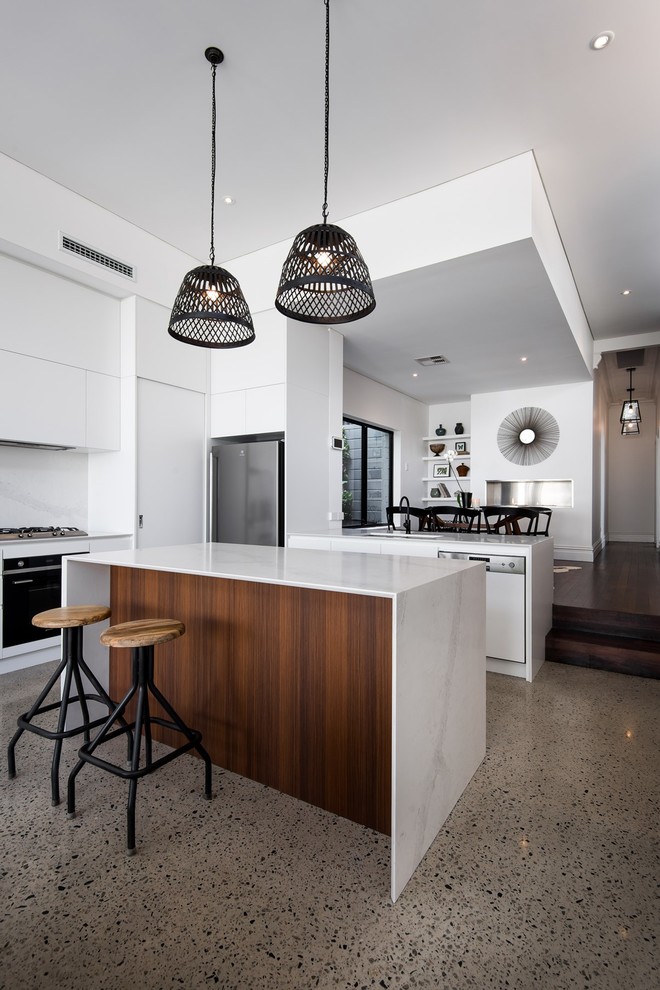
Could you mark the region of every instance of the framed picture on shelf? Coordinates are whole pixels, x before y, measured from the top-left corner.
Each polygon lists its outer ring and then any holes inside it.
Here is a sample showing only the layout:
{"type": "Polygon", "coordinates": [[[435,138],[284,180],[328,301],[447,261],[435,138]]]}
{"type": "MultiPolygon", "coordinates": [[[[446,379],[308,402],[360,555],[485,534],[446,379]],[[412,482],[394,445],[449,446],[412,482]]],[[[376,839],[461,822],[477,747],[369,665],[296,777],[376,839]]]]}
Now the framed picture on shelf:
{"type": "Polygon", "coordinates": [[[438,464],[433,464],[432,467],[433,471],[432,476],[434,478],[450,478],[450,467],[448,463],[440,463],[438,464]]]}
{"type": "Polygon", "coordinates": [[[467,454],[467,441],[455,441],[455,449],[456,453],[467,454]]]}

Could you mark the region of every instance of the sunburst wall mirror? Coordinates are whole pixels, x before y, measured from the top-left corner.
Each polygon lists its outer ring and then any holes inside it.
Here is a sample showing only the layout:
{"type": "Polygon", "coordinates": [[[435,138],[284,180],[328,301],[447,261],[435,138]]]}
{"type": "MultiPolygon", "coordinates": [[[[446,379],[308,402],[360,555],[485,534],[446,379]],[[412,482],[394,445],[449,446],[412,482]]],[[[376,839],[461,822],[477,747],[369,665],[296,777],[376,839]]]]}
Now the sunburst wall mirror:
{"type": "Polygon", "coordinates": [[[560,434],[558,424],[552,415],[545,410],[537,407],[523,407],[512,412],[504,418],[498,430],[497,441],[500,452],[509,461],[515,464],[525,466],[538,464],[548,458],[558,445],[560,434]]]}

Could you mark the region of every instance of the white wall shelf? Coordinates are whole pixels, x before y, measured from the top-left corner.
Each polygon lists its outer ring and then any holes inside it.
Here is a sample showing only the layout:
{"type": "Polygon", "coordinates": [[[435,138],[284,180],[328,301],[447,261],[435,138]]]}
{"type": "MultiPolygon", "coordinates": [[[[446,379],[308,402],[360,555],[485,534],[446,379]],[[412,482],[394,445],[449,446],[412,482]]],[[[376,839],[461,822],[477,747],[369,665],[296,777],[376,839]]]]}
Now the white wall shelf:
{"type": "Polygon", "coordinates": [[[424,441],[429,442],[461,441],[470,439],[470,435],[466,433],[458,435],[454,434],[449,434],[442,436],[427,436],[422,438],[424,441]]]}

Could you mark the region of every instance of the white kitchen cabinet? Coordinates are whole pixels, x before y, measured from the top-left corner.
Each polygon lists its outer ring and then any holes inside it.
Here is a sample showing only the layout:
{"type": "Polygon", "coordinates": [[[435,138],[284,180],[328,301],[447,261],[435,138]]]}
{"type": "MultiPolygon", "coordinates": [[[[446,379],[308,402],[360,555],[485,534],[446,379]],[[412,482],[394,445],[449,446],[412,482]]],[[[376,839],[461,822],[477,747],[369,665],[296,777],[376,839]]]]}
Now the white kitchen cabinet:
{"type": "Polygon", "coordinates": [[[86,374],[84,370],[3,350],[0,354],[0,438],[22,442],[43,443],[76,447],[84,447],[86,443],[86,374]]]}
{"type": "Polygon", "coordinates": [[[120,379],[116,377],[87,371],[86,376],[86,435],[85,446],[92,450],[120,450],[121,443],[120,379]]]}
{"type": "Polygon", "coordinates": [[[133,538],[127,535],[125,536],[114,536],[90,538],[90,550],[93,554],[112,550],[133,549],[133,538]]]}
{"type": "MultiPolygon", "coordinates": [[[[373,540],[380,543],[382,553],[388,553],[392,555],[405,556],[428,557],[437,559],[437,545],[432,542],[413,542],[412,538],[408,540],[400,539],[380,540],[373,540]]],[[[343,544],[341,549],[344,549],[343,544]]]]}
{"type": "Polygon", "coordinates": [[[203,393],[138,378],[137,445],[137,544],[138,548],[200,542],[205,539],[204,495],[206,443],[204,427],[205,397],[203,393]]]}
{"type": "Polygon", "coordinates": [[[120,379],[115,377],[7,351],[0,351],[0,438],[26,443],[40,443],[101,450],[120,449],[120,379]]]}
{"type": "MultiPolygon", "coordinates": [[[[331,549],[336,551],[377,554],[381,553],[379,540],[361,539],[352,539],[350,541],[344,541],[342,537],[331,540],[331,549]]],[[[290,541],[289,545],[293,545],[290,541]]]]}

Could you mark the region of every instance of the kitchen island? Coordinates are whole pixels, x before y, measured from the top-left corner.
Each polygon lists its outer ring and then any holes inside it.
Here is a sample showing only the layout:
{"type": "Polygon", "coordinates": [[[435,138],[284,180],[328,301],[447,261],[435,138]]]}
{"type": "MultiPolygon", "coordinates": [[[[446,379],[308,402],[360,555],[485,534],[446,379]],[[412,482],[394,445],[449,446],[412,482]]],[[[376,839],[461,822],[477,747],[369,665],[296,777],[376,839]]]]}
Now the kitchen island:
{"type": "Polygon", "coordinates": [[[401,530],[388,531],[384,526],[289,534],[289,547],[384,555],[402,555],[420,559],[465,558],[483,562],[487,569],[486,590],[486,646],[488,671],[524,678],[531,683],[545,661],[545,639],[552,626],[554,578],[553,564],[554,542],[550,537],[527,535],[509,535],[472,532],[412,532],[408,534],[401,530]]]}
{"type": "MultiPolygon", "coordinates": [[[[186,623],[186,636],[158,648],[155,679],[186,721],[203,732],[204,743],[215,764],[391,836],[391,897],[397,899],[485,755],[485,574],[481,564],[222,544],[198,544],[93,554],[65,560],[64,603],[109,602],[114,623],[147,617],[173,617],[186,623]]],[[[123,695],[129,676],[127,651],[115,651],[111,659],[98,641],[99,628],[85,628],[85,656],[115,697],[123,695]]]]}

